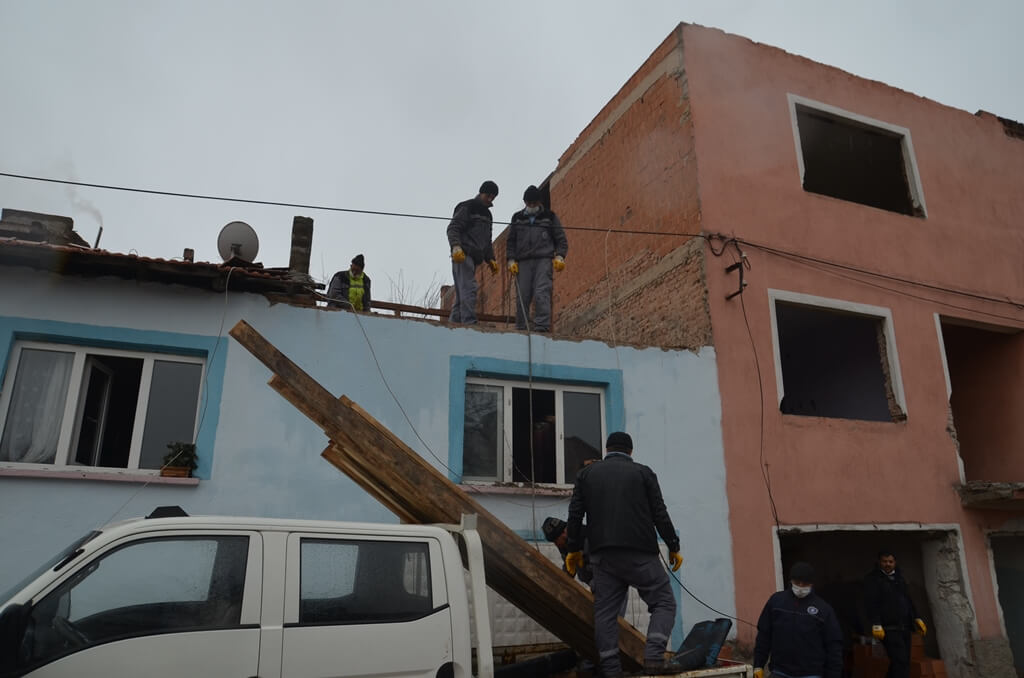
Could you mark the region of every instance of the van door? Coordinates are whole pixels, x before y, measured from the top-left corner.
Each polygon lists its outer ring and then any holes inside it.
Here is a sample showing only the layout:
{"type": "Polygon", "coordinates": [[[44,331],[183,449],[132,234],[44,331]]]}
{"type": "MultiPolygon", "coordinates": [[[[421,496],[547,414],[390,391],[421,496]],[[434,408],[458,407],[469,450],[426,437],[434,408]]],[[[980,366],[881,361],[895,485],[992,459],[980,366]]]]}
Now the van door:
{"type": "Polygon", "coordinates": [[[282,675],[291,678],[392,676],[433,678],[453,658],[451,614],[443,574],[440,544],[433,538],[291,534],[288,541],[283,646],[282,675]]]}
{"type": "Polygon", "coordinates": [[[33,601],[19,654],[19,675],[60,678],[121,675],[143,675],[155,677],[256,676],[259,648],[259,620],[262,546],[260,534],[234,531],[176,531],[140,536],[115,542],[85,562],[79,563],[33,601]]]}

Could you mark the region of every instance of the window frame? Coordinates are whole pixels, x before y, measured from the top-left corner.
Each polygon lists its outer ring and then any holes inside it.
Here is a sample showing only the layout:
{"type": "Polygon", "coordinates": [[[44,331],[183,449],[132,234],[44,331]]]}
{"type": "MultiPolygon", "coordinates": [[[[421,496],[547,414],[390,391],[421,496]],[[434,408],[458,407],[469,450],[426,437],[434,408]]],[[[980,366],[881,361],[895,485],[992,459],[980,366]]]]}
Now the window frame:
{"type": "MultiPolygon", "coordinates": [[[[546,381],[540,382],[534,381],[531,387],[535,390],[555,391],[555,433],[556,457],[555,461],[556,473],[554,483],[535,483],[539,486],[558,487],[572,486],[573,478],[566,479],[565,467],[564,408],[563,396],[565,392],[593,393],[599,396],[601,433],[600,440],[602,444],[607,435],[606,420],[606,389],[593,385],[546,381]]],[[[530,381],[508,378],[482,377],[467,375],[464,383],[503,388],[503,415],[502,448],[502,477],[497,479],[462,476],[462,482],[469,484],[484,484],[509,483],[513,482],[513,453],[512,449],[514,424],[513,395],[513,388],[530,389],[530,381]]]]}
{"type": "MultiPolygon", "coordinates": [[[[890,308],[769,288],[768,290],[770,323],[777,393],[776,407],[780,407],[785,393],[782,373],[781,350],[778,329],[776,302],[780,302],[800,305],[820,309],[825,312],[832,311],[844,312],[877,318],[882,322],[882,329],[886,342],[886,355],[889,367],[889,380],[894,399],[905,416],[909,416],[901,374],[892,313],[890,308]]],[[[866,421],[858,419],[832,417],[834,419],[856,421],[866,421]]],[[[801,415],[783,415],[787,416],[803,416],[801,415]]]]}
{"type": "Polygon", "coordinates": [[[155,361],[199,364],[201,368],[191,442],[195,443],[199,433],[200,417],[209,364],[205,356],[192,354],[135,349],[110,348],[55,340],[43,341],[27,339],[16,339],[12,342],[0,392],[0,438],[5,430],[23,349],[31,349],[74,354],[55,459],[53,463],[31,463],[8,461],[0,461],[0,469],[35,469],[55,471],[96,472],[113,471],[144,475],[159,475],[159,469],[145,469],[139,467],[152,381],[153,366],[155,361]],[[77,447],[81,430],[80,421],[86,398],[87,382],[86,363],[90,354],[143,360],[127,467],[93,466],[73,463],[74,451],[77,447]]]}
{"type": "MultiPolygon", "coordinates": [[[[804,157],[797,115],[797,107],[809,109],[860,128],[871,128],[900,137],[901,148],[909,195],[913,208],[920,211],[920,215],[913,218],[928,219],[928,213],[910,131],[908,128],[892,124],[794,94],[787,92],[787,98],[796,152],[801,190],[808,192],[804,189],[805,169],[804,157]]],[[[873,206],[840,198],[832,198],[849,203],[869,207],[873,206]]],[[[895,214],[901,213],[874,207],[895,214]]]]}

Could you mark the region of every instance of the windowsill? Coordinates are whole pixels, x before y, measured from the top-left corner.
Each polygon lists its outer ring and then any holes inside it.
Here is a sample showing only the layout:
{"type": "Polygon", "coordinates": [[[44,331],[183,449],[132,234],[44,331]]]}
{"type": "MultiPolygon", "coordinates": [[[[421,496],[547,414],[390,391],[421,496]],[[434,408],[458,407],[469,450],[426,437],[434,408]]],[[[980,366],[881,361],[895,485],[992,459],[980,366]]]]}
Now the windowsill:
{"type": "Polygon", "coordinates": [[[534,488],[524,484],[473,482],[463,482],[458,486],[468,493],[487,494],[535,495],[561,497],[568,497],[572,495],[573,486],[538,485],[534,488]]]}
{"type": "Polygon", "coordinates": [[[826,423],[884,427],[896,424],[906,424],[907,418],[885,420],[863,419],[848,417],[834,417],[793,413],[780,412],[783,423],[796,424],[804,424],[812,426],[818,426],[826,423]]]}
{"type": "Polygon", "coordinates": [[[84,470],[63,468],[59,469],[21,468],[12,465],[0,466],[0,477],[13,477],[36,478],[67,480],[80,480],[150,484],[198,486],[200,478],[192,477],[183,478],[175,477],[166,477],[153,473],[130,471],[102,470],[84,470]]]}

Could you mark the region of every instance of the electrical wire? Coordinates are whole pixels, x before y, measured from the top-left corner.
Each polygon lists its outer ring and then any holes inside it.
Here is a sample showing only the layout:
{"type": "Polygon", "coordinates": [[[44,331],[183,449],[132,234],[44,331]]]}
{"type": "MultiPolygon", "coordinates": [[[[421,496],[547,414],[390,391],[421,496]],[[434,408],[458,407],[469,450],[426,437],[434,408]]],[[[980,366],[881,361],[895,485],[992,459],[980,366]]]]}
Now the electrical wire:
{"type": "MultiPolygon", "coordinates": [[[[284,207],[309,210],[367,215],[449,221],[451,216],[444,216],[362,209],[246,198],[242,198],[138,188],[116,185],[74,181],[4,172],[0,172],[1,177],[90,188],[172,197],[258,205],[263,206],[284,207]]],[[[617,232],[639,235],[650,235],[684,237],[702,237],[700,233],[687,233],[636,231],[625,229],[617,232]]],[[[562,226],[567,230],[605,232],[606,228],[583,226],[562,226]]],[[[492,224],[509,225],[510,222],[492,220],[492,224]]]]}
{"type": "Polygon", "coordinates": [[[686,587],[681,580],[671,568],[670,564],[665,559],[659,552],[659,556],[664,564],[668,573],[690,597],[707,609],[719,615],[748,625],[756,629],[756,625],[744,619],[723,612],[713,607],[704,601],[686,587]]]}
{"type": "MultiPolygon", "coordinates": [[[[0,172],[1,177],[90,188],[172,197],[302,209],[368,215],[450,221],[450,216],[444,216],[352,208],[233,197],[139,188],[118,185],[76,181],[6,172],[0,172]]],[[[614,229],[618,234],[672,237],[703,237],[711,244],[712,253],[716,252],[714,242],[723,243],[721,253],[732,239],[748,246],[778,255],[786,255],[888,280],[994,303],[1011,305],[1020,310],[1024,310],[1024,303],[1010,298],[999,298],[904,278],[778,248],[744,238],[726,237],[720,234],[614,229]]],[[[573,226],[563,224],[563,230],[606,233],[613,229],[590,226],[573,226]]],[[[1015,320],[1019,319],[988,313],[994,317],[1015,320]]],[[[493,221],[495,225],[510,225],[508,221],[493,221]]]]}

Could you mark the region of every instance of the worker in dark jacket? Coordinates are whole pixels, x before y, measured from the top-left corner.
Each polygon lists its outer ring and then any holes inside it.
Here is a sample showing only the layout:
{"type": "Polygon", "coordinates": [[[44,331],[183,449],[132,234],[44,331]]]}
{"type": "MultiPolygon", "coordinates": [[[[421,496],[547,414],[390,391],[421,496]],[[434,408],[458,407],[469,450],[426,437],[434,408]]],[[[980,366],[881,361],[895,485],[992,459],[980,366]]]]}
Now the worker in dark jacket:
{"type": "Polygon", "coordinates": [[[365,261],[363,254],[359,254],[351,260],[350,270],[340,271],[333,276],[328,287],[327,296],[331,299],[330,306],[337,306],[359,311],[371,311],[371,301],[370,278],[364,273],[365,261]]]}
{"type": "Polygon", "coordinates": [[[531,184],[524,193],[525,208],[512,216],[508,232],[507,247],[508,270],[515,276],[517,298],[516,303],[516,328],[522,330],[528,329],[528,320],[531,303],[535,306],[534,318],[531,329],[538,332],[549,332],[551,327],[551,303],[553,283],[553,271],[564,271],[568,245],[564,230],[556,214],[542,205],[540,190],[531,184]]]}
{"type": "MultiPolygon", "coordinates": [[[[547,541],[553,543],[558,549],[563,561],[563,569],[567,571],[564,564],[565,559],[569,552],[567,525],[566,521],[549,515],[542,524],[542,530],[547,541]]],[[[584,583],[590,585],[593,575],[589,555],[589,542],[586,536],[586,525],[582,526],[583,550],[584,557],[583,562],[576,571],[574,576],[584,583]]]]}
{"type": "Polygon", "coordinates": [[[484,181],[477,196],[456,205],[447,233],[453,267],[455,299],[449,318],[450,323],[473,324],[477,322],[476,307],[477,284],[475,274],[476,267],[485,261],[494,275],[498,273],[498,265],[494,256],[492,244],[492,215],[490,209],[498,193],[498,187],[494,181],[484,181]]]}
{"type": "Polygon", "coordinates": [[[618,646],[618,615],[630,586],[635,587],[651,612],[645,651],[645,671],[649,673],[672,671],[676,668],[664,660],[664,653],[676,616],[676,605],[667,574],[661,562],[656,529],[669,548],[671,568],[675,571],[682,565],[679,540],[666,508],[656,474],[651,469],[632,460],[633,441],[626,432],[614,432],[607,438],[605,459],[583,467],[577,475],[568,515],[568,554],[565,561],[567,572],[573,576],[583,562],[583,520],[586,516],[593,578],[595,642],[602,674],[606,678],[623,675],[618,646]]]}
{"type": "Polygon", "coordinates": [[[790,588],[773,594],[766,603],[758,620],[754,659],[754,678],[762,678],[770,656],[771,676],[783,678],[840,678],[842,669],[842,635],[838,621],[832,607],[813,591],[814,570],[808,563],[798,562],[790,570],[790,588]]]}
{"type": "Polygon", "coordinates": [[[913,629],[924,636],[927,632],[927,626],[917,615],[914,605],[909,595],[906,581],[896,563],[896,559],[890,550],[884,549],[878,553],[877,567],[866,575],[864,583],[864,604],[867,620],[872,628],[872,635],[883,643],[890,662],[886,678],[908,678],[910,671],[910,637],[913,629]]]}

